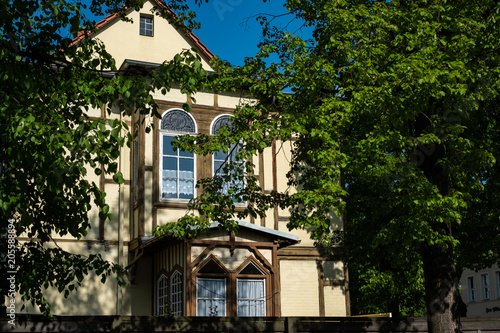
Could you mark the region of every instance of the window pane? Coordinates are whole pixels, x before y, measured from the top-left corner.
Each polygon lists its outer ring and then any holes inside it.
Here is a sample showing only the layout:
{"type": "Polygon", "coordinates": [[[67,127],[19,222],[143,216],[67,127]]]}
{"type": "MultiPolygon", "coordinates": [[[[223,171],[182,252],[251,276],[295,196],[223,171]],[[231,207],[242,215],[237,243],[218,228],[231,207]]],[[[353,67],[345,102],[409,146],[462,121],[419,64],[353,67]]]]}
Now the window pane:
{"type": "Polygon", "coordinates": [[[496,277],[497,293],[497,298],[500,298],[500,272],[496,272],[496,277]]]}
{"type": "Polygon", "coordinates": [[[230,155],[230,160],[233,161],[235,160],[237,152],[240,150],[239,144],[236,148],[235,145],[236,144],[232,144],[229,151],[230,155]]]}
{"type": "Polygon", "coordinates": [[[226,316],[226,283],[225,279],[213,279],[197,278],[197,316],[226,316]]]}
{"type": "Polygon", "coordinates": [[[262,271],[254,264],[255,263],[250,262],[238,273],[241,274],[258,274],[263,275],[262,271]]]}
{"type": "Polygon", "coordinates": [[[482,275],[481,275],[482,293],[482,295],[483,299],[490,299],[489,279],[489,275],[488,274],[484,274],[482,275]]]}
{"type": "Polygon", "coordinates": [[[227,115],[223,115],[215,120],[212,126],[212,134],[217,134],[220,130],[222,127],[226,127],[226,129],[230,130],[233,120],[231,116],[227,115]]]}
{"type": "Polygon", "coordinates": [[[177,316],[182,316],[182,275],[177,271],[171,276],[171,283],[170,296],[171,294],[170,302],[170,306],[172,315],[177,316]]]}
{"type": "Polygon", "coordinates": [[[476,300],[475,294],[475,290],[474,279],[473,277],[469,277],[468,279],[469,293],[469,301],[472,302],[476,300]]]}
{"type": "Polygon", "coordinates": [[[172,143],[174,139],[174,137],[167,136],[163,136],[163,155],[177,155],[177,154],[173,149],[172,143]]]}
{"type": "Polygon", "coordinates": [[[180,174],[179,178],[186,178],[193,179],[194,177],[194,160],[192,159],[180,158],[179,163],[180,174]]]}
{"type": "Polygon", "coordinates": [[[177,169],[177,159],[173,157],[164,157],[163,160],[162,183],[162,198],[177,198],[178,188],[178,182],[177,178],[178,174],[177,169]]]}
{"type": "Polygon", "coordinates": [[[214,158],[215,160],[224,161],[226,159],[228,154],[223,152],[221,149],[220,151],[218,151],[214,152],[214,158]]]}
{"type": "Polygon", "coordinates": [[[177,177],[177,158],[173,157],[165,157],[163,158],[163,162],[164,178],[165,176],[165,171],[169,172],[168,173],[168,177],[177,177]]]}
{"type": "Polygon", "coordinates": [[[140,19],[140,35],[151,36],[153,35],[153,19],[154,18],[141,16],[140,19]]]}
{"type": "Polygon", "coordinates": [[[181,180],[183,179],[179,180],[179,198],[182,199],[189,199],[193,198],[194,194],[194,181],[192,180],[181,180]]]}
{"type": "Polygon", "coordinates": [[[265,308],[266,303],[265,296],[264,279],[238,279],[237,288],[238,288],[237,293],[237,316],[265,316],[266,313],[265,308]]]}
{"type": "Polygon", "coordinates": [[[174,179],[168,178],[163,180],[162,191],[162,197],[165,198],[177,198],[177,179],[174,179]]]}
{"type": "Polygon", "coordinates": [[[194,155],[194,153],[187,151],[180,151],[179,149],[179,156],[184,157],[193,157],[194,155]]]}
{"type": "Polygon", "coordinates": [[[225,274],[225,272],[215,261],[211,260],[208,263],[203,266],[199,272],[202,273],[210,273],[225,274]]]}
{"type": "Polygon", "coordinates": [[[179,174],[179,198],[184,199],[191,199],[194,195],[194,159],[187,159],[181,158],[179,161],[179,169],[180,167],[179,174]]]}
{"type": "Polygon", "coordinates": [[[167,296],[168,279],[165,275],[161,275],[157,282],[157,315],[164,315],[166,312],[167,300],[168,294],[167,296]]]}
{"type": "Polygon", "coordinates": [[[219,161],[214,161],[214,168],[213,172],[214,174],[217,173],[219,175],[223,174],[223,170],[222,166],[223,162],[219,161]]]}
{"type": "Polygon", "coordinates": [[[172,110],[168,112],[163,116],[161,124],[161,129],[172,131],[180,132],[195,133],[196,129],[195,123],[193,119],[186,111],[177,109],[176,110],[172,110]]]}

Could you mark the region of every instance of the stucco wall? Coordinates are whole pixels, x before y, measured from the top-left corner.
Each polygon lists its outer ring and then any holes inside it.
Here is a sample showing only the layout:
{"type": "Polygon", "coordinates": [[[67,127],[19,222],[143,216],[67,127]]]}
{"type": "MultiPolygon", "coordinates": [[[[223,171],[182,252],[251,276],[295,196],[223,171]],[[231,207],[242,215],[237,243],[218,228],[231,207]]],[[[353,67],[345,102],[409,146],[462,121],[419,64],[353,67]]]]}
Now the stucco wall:
{"type": "Polygon", "coordinates": [[[489,268],[481,270],[477,272],[469,270],[464,271],[461,278],[462,297],[467,306],[467,317],[495,317],[500,318],[500,268],[495,265],[489,268]],[[483,275],[488,276],[489,286],[489,298],[485,298],[482,280],[483,275]],[[471,300],[470,293],[469,278],[474,278],[475,300],[471,300]]]}
{"type": "MultiPolygon", "coordinates": [[[[140,12],[132,11],[126,16],[134,21],[132,22],[125,22],[118,19],[112,24],[100,30],[96,33],[95,37],[104,43],[107,51],[113,55],[115,59],[117,68],[121,65],[125,59],[137,60],[145,62],[162,63],[166,60],[171,60],[179,52],[193,48],[195,45],[186,38],[168,23],[168,21],[158,16],[153,16],[154,24],[154,33],[152,37],[148,36],[143,36],[139,34],[140,14],[152,15],[153,4],[147,0],[140,12]]],[[[211,68],[207,62],[203,60],[203,65],[205,69],[210,70],[211,68]]]]}

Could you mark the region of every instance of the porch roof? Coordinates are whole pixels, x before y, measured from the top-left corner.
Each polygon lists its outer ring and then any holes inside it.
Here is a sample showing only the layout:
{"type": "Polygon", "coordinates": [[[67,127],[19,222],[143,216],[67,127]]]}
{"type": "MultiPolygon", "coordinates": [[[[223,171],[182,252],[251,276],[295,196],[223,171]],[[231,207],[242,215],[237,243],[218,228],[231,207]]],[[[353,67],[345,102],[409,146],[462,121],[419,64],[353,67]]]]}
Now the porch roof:
{"type": "MultiPolygon", "coordinates": [[[[286,232],[281,231],[246,222],[242,221],[236,221],[238,224],[240,230],[247,230],[266,235],[273,240],[281,241],[285,244],[280,245],[282,247],[300,243],[299,237],[286,232]]],[[[146,236],[140,237],[140,242],[139,249],[151,249],[156,245],[168,240],[177,241],[180,240],[172,236],[167,234],[159,236],[146,236]]],[[[221,223],[215,222],[211,223],[209,229],[218,229],[220,224],[221,223]]],[[[203,235],[198,236],[203,238],[203,235]]]]}

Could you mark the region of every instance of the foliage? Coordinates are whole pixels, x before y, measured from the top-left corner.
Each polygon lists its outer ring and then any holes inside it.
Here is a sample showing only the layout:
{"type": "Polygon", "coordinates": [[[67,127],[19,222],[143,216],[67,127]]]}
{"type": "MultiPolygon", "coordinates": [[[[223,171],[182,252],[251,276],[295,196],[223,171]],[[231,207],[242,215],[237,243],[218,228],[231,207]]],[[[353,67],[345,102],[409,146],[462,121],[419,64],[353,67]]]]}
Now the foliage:
{"type": "Polygon", "coordinates": [[[400,200],[389,201],[391,190],[385,183],[386,179],[378,179],[371,177],[366,179],[359,178],[346,180],[349,184],[349,196],[347,201],[349,216],[349,225],[346,243],[349,243],[349,266],[351,298],[351,311],[357,314],[367,314],[391,312],[395,316],[410,316],[423,315],[422,311],[425,307],[424,300],[424,279],[421,254],[410,245],[411,227],[404,223],[391,226],[387,223],[403,212],[397,211],[401,204],[400,200]]]}
{"type": "MultiPolygon", "coordinates": [[[[120,284],[124,283],[119,266],[105,261],[99,254],[86,256],[65,252],[52,239],[69,235],[78,239],[84,238],[90,226],[88,212],[94,204],[100,211],[99,218],[112,220],[105,195],[95,183],[88,180],[87,172],[111,174],[117,183],[124,183],[123,176],[118,170],[116,160],[129,135],[127,125],[121,119],[109,120],[88,118],[89,108],[105,108],[108,115],[115,106],[122,112],[137,112],[148,115],[159,115],[151,93],[156,90],[168,91],[172,82],[179,83],[183,93],[192,93],[204,78],[206,73],[201,69],[199,57],[187,52],[162,65],[151,73],[148,82],[138,75],[121,75],[112,57],[100,42],[86,37],[75,44],[72,39],[80,32],[92,33],[95,24],[85,16],[85,5],[80,1],[3,1],[0,7],[0,123],[0,163],[1,167],[0,190],[1,234],[5,234],[8,220],[13,218],[17,236],[28,237],[28,241],[18,244],[16,254],[16,290],[26,300],[38,305],[44,314],[50,314],[50,307],[43,295],[44,288],[53,286],[66,296],[79,285],[86,274],[91,271],[102,276],[103,282],[110,273],[116,273],[120,284]]],[[[93,13],[112,12],[142,6],[142,1],[136,0],[121,1],[117,0],[99,1],[93,0],[90,7],[93,13]]],[[[7,291],[6,285],[7,263],[2,261],[1,290],[7,291]]],[[[7,242],[2,242],[2,253],[6,253],[7,242]]]]}
{"type": "MultiPolygon", "coordinates": [[[[500,9],[498,1],[398,1],[288,0],[286,6],[290,13],[312,31],[310,40],[305,40],[270,24],[272,19],[262,17],[265,35],[259,53],[242,67],[234,68],[223,62],[219,62],[218,77],[211,85],[216,90],[245,89],[260,102],[242,107],[235,113],[233,133],[187,140],[179,145],[204,154],[242,139],[246,144],[238,156],[250,172],[254,170],[250,157],[271,146],[274,140],[294,140],[288,184],[298,190],[265,195],[250,173],[246,178],[248,187],[240,191],[241,198],[252,201],[245,213],[263,215],[273,204],[289,210],[291,215],[289,228],[308,228],[319,245],[325,248],[339,244],[339,235],[333,227],[334,213],[346,215],[346,236],[344,245],[349,249],[349,262],[363,283],[371,283],[370,292],[375,292],[378,284],[396,300],[411,307],[425,293],[431,328],[438,330],[436,318],[447,318],[441,322],[457,327],[459,307],[458,278],[462,269],[498,263],[499,213],[495,202],[498,170],[498,106],[500,91],[500,32],[498,23],[500,9]],[[486,242],[471,242],[471,234],[486,242]],[[279,57],[279,61],[273,62],[271,56],[279,57]]],[[[210,204],[219,191],[203,182],[204,194],[193,203],[193,208],[211,219],[230,222],[234,207],[231,201],[219,199],[217,208],[210,204]]],[[[182,220],[186,224],[204,221],[193,217],[182,220]]]]}

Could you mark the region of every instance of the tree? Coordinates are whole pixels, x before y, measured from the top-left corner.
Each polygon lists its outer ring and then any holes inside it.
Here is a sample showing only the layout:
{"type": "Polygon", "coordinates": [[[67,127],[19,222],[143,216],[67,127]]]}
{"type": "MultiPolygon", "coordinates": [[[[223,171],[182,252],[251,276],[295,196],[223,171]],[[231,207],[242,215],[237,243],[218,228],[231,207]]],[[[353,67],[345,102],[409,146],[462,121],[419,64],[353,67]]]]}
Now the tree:
{"type": "Polygon", "coordinates": [[[291,212],[289,227],[313,229],[312,235],[323,249],[340,244],[345,246],[353,269],[371,269],[375,275],[385,271],[385,285],[396,289],[390,294],[416,301],[424,294],[430,332],[460,332],[461,304],[458,282],[462,269],[498,263],[499,213],[496,203],[499,148],[498,107],[500,92],[500,30],[498,25],[500,5],[497,1],[460,1],[432,0],[398,1],[288,0],[285,8],[311,31],[311,40],[304,40],[272,25],[273,18],[263,16],[264,36],[259,53],[246,61],[245,66],[234,68],[221,62],[212,85],[217,90],[246,89],[259,103],[238,108],[231,128],[215,137],[186,138],[177,144],[203,154],[236,144],[242,139],[245,144],[236,156],[247,166],[237,177],[246,179],[246,187],[222,193],[214,180],[202,181],[204,193],[192,204],[204,217],[186,216],[178,224],[165,227],[169,232],[184,232],[187,224],[206,224],[205,218],[227,221],[226,228],[233,228],[234,197],[252,202],[245,211],[237,214],[263,215],[270,206],[277,205],[291,212]],[[293,140],[293,150],[288,182],[296,190],[265,195],[252,175],[251,156],[269,147],[273,140],[293,140]],[[344,216],[345,236],[332,228],[333,212],[344,216]],[[485,242],[475,242],[470,239],[471,234],[485,242]],[[388,277],[393,269],[404,270],[388,277]],[[278,57],[278,61],[272,61],[271,55],[278,57]]]}
{"type": "MultiPolygon", "coordinates": [[[[104,107],[110,113],[112,103],[119,104],[120,112],[130,112],[132,105],[136,113],[158,116],[157,108],[152,96],[154,90],[168,90],[173,82],[179,83],[183,93],[193,93],[206,76],[198,56],[187,52],[154,70],[147,81],[140,75],[121,75],[111,55],[106,52],[104,45],[89,38],[83,38],[77,44],[72,41],[80,32],[87,35],[93,31],[95,23],[88,18],[89,10],[95,14],[118,13],[123,16],[126,8],[140,8],[144,2],[140,0],[72,1],[41,0],[26,1],[2,0],[0,8],[0,89],[0,189],[1,235],[13,234],[28,237],[27,241],[14,247],[15,242],[8,243],[7,238],[3,238],[0,246],[2,254],[15,253],[15,261],[2,260],[1,287],[2,295],[6,295],[10,287],[6,272],[16,270],[14,290],[24,298],[37,305],[44,314],[50,314],[50,307],[43,294],[45,288],[53,286],[66,296],[78,287],[88,272],[93,271],[105,281],[110,274],[117,274],[119,284],[124,283],[119,266],[96,255],[85,256],[60,249],[52,237],[70,235],[79,239],[85,236],[90,225],[87,214],[93,202],[99,209],[101,219],[112,219],[104,194],[96,184],[86,178],[87,170],[113,175],[114,180],[119,183],[124,182],[115,162],[129,135],[125,121],[91,120],[87,113],[90,107],[99,108],[104,107]]],[[[175,17],[164,11],[157,13],[182,27],[182,21],[191,21],[188,13],[175,17]]],[[[182,10],[187,9],[181,0],[172,3],[182,10]]]]}
{"type": "MultiPolygon", "coordinates": [[[[359,178],[346,180],[349,184],[349,196],[347,202],[349,218],[348,235],[353,239],[349,243],[349,288],[351,292],[351,313],[358,314],[367,314],[391,312],[393,317],[406,316],[425,316],[424,291],[424,281],[421,257],[418,251],[408,245],[405,237],[387,239],[387,235],[383,230],[387,229],[387,224],[390,220],[385,216],[402,214],[396,210],[399,206],[399,201],[393,201],[388,200],[392,192],[391,188],[387,186],[385,177],[378,179],[374,177],[359,178]]],[[[399,232],[406,232],[403,224],[399,232]]]]}

